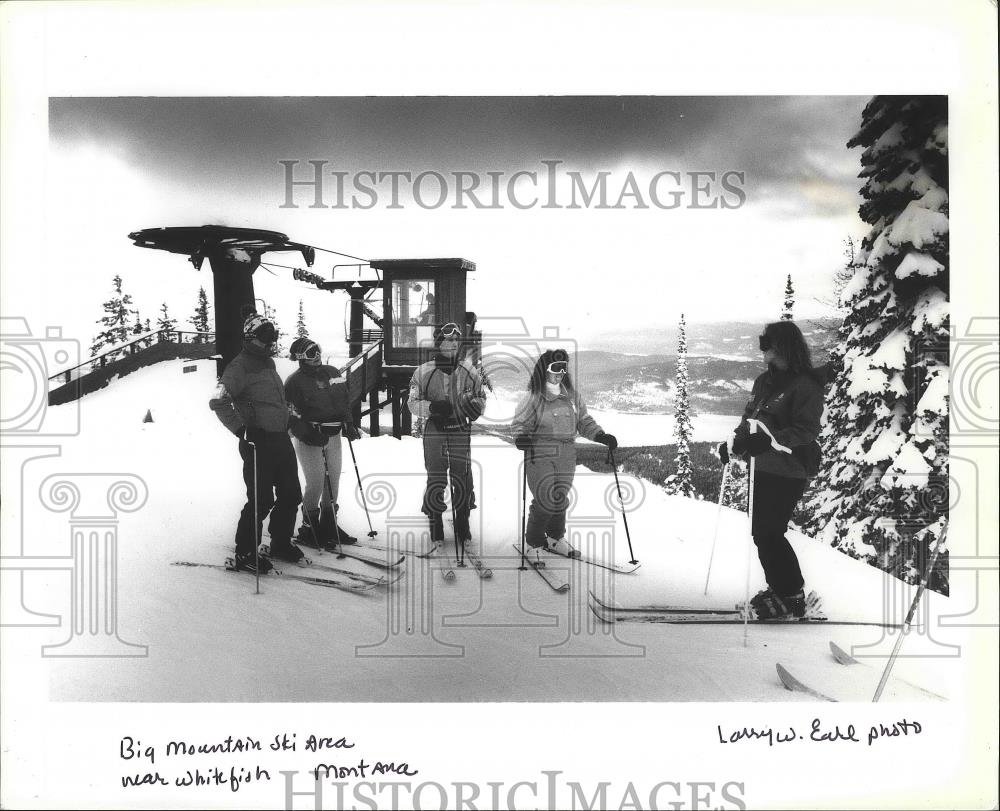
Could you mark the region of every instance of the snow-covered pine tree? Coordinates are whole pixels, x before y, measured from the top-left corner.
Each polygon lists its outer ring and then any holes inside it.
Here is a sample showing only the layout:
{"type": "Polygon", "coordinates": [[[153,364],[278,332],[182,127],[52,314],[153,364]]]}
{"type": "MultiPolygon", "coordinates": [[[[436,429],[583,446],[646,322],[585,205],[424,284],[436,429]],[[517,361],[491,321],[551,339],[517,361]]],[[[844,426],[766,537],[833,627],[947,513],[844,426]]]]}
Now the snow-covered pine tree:
{"type": "MultiPolygon", "coordinates": [[[[201,333],[210,331],[209,320],[209,306],[207,296],[204,287],[200,287],[199,290],[197,304],[193,316],[188,320],[195,331],[201,333]]],[[[200,335],[193,337],[193,343],[205,343],[207,339],[200,335]]]]}
{"type": "Polygon", "coordinates": [[[687,387],[688,381],[686,332],[685,319],[683,313],[680,318],[678,344],[676,374],[675,420],[674,433],[677,442],[676,461],[676,471],[663,482],[667,492],[693,498],[695,493],[689,447],[692,433],[691,416],[687,387]]]}
{"type": "Polygon", "coordinates": [[[138,309],[133,311],[135,317],[135,321],[131,330],[133,340],[137,336],[144,334],[146,330],[138,309]]]}
{"type": "Polygon", "coordinates": [[[780,320],[793,320],[794,302],[794,289],[792,283],[792,277],[788,273],[784,295],[784,302],[780,320]]]}
{"type": "MultiPolygon", "coordinates": [[[[841,293],[846,313],[835,354],[844,366],[827,397],[823,434],[824,464],[813,484],[805,511],[807,530],[835,546],[910,581],[916,578],[937,538],[948,509],[948,435],[949,239],[947,137],[947,98],[943,97],[876,96],[865,106],[860,131],[847,145],[866,147],[861,158],[863,183],[860,215],[872,228],[863,241],[855,273],[841,293]]],[[[947,590],[946,561],[940,559],[932,587],[947,590]]]]}
{"type": "Polygon", "coordinates": [[[299,338],[308,337],[308,330],[305,323],[304,314],[303,300],[300,298],[296,326],[296,337],[299,338]]]}
{"type": "Polygon", "coordinates": [[[747,499],[749,471],[747,465],[743,460],[736,457],[731,457],[728,476],[725,489],[722,494],[722,504],[736,510],[746,512],[748,508],[747,499]]]}
{"type": "Polygon", "coordinates": [[[176,320],[170,317],[168,308],[166,302],[162,302],[161,307],[160,314],[157,321],[157,329],[160,331],[159,340],[164,341],[171,341],[174,337],[171,333],[177,328],[177,324],[176,320]]]}
{"type": "Polygon", "coordinates": [[[131,295],[123,293],[121,276],[116,274],[113,278],[113,296],[103,304],[104,316],[96,322],[104,328],[95,337],[91,346],[91,357],[97,356],[105,347],[127,342],[130,333],[129,318],[132,313],[130,307],[132,300],[131,295]]]}

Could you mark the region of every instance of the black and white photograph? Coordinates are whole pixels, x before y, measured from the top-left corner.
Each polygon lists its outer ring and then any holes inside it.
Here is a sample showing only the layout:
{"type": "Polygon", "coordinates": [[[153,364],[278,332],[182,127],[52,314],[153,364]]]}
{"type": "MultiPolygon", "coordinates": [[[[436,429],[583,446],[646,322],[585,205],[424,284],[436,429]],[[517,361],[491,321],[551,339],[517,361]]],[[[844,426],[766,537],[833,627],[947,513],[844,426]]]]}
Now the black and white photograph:
{"type": "Polygon", "coordinates": [[[756,17],[728,4],[523,5],[455,4],[115,6],[11,3],[1,10],[3,52],[1,621],[3,807],[526,808],[995,808],[998,415],[996,6],[986,2],[950,9],[888,3],[880,10],[764,6],[756,17]],[[711,44],[694,35],[725,16],[711,44]]]}

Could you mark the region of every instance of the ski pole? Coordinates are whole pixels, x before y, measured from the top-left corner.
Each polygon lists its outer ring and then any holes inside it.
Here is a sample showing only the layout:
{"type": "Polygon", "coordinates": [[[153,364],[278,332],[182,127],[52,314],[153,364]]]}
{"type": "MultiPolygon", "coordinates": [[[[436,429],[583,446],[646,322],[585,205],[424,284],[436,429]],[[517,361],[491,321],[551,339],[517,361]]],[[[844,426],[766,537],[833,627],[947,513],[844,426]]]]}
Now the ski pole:
{"type": "Polygon", "coordinates": [[[877,702],[880,698],[895,662],[904,637],[909,631],[917,606],[934,570],[940,552],[945,542],[947,531],[947,525],[945,523],[930,560],[925,570],[916,593],[912,601],[902,627],[899,631],[897,639],[873,697],[872,702],[877,702]]]}
{"type": "Polygon", "coordinates": [[[527,469],[528,455],[526,450],[523,456],[522,496],[522,519],[521,548],[521,564],[518,568],[523,571],[527,569],[525,562],[526,513],[526,500],[527,478],[527,469]]]}
{"type": "Polygon", "coordinates": [[[463,546],[461,558],[459,551],[460,545],[458,540],[455,501],[455,492],[449,445],[447,435],[445,435],[445,441],[444,448],[446,459],[446,482],[449,486],[451,508],[453,523],[453,536],[455,548],[456,564],[460,567],[465,567],[463,546]]]}
{"type": "Polygon", "coordinates": [[[367,521],[369,525],[369,530],[368,537],[373,538],[378,534],[373,530],[369,513],[362,485],[355,454],[353,450],[353,443],[349,435],[348,442],[353,464],[355,470],[358,483],[359,491],[361,495],[367,521]]]}
{"type": "Polygon", "coordinates": [[[621,506],[624,524],[631,558],[629,562],[634,565],[640,562],[635,559],[632,547],[626,513],[619,480],[618,473],[613,451],[609,446],[608,451],[608,460],[613,468],[619,501],[621,506]]]}
{"type": "MultiPolygon", "coordinates": [[[[324,465],[324,490],[328,497],[330,503],[329,508],[332,514],[336,538],[337,555],[339,559],[343,559],[347,556],[343,552],[342,546],[343,546],[337,517],[336,506],[331,487],[328,460],[326,453],[329,445],[329,439],[328,444],[321,449],[324,465]]],[[[322,544],[323,540],[317,537],[317,550],[322,544]]],[[[321,516],[322,514],[322,503],[321,505],[321,516]]]]}
{"type": "Polygon", "coordinates": [[[707,596],[711,571],[722,512],[724,498],[729,474],[730,466],[728,461],[723,467],[722,478],[718,502],[718,506],[712,541],[704,592],[707,596]]]}
{"type": "Polygon", "coordinates": [[[258,484],[258,469],[257,448],[256,443],[248,441],[252,448],[254,475],[254,483],[253,492],[254,508],[255,568],[256,594],[260,594],[259,585],[259,560],[260,528],[258,512],[259,495],[258,484]]]}
{"type": "MultiPolygon", "coordinates": [[[[750,584],[751,555],[754,544],[753,533],[753,510],[755,478],[755,457],[751,456],[749,464],[748,509],[748,522],[749,526],[746,569],[744,615],[744,635],[743,639],[744,647],[748,645],[748,627],[750,608],[749,598],[750,584]]],[[[755,430],[751,421],[751,433],[755,430]]]]}

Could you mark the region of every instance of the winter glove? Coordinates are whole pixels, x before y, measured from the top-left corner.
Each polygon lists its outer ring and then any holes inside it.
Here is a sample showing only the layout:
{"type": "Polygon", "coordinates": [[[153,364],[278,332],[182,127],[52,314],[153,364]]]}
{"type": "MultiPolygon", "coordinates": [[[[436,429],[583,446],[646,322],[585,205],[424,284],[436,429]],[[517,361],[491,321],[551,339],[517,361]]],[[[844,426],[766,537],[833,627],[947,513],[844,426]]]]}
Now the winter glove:
{"type": "Polygon", "coordinates": [[[361,433],[357,427],[352,423],[344,423],[342,432],[348,440],[353,441],[361,440],[361,433]]]}
{"type": "Polygon", "coordinates": [[[532,439],[529,435],[520,435],[515,438],[515,446],[520,450],[526,452],[530,450],[533,444],[532,439]]]}
{"type": "Polygon", "coordinates": [[[602,431],[595,436],[596,442],[606,445],[612,451],[618,448],[618,443],[615,436],[602,431]]]}
{"type": "Polygon", "coordinates": [[[747,452],[752,456],[757,456],[771,449],[771,439],[763,430],[749,435],[746,446],[747,452]]]}
{"type": "Polygon", "coordinates": [[[443,417],[450,417],[454,413],[451,404],[446,401],[432,401],[429,406],[429,411],[432,416],[443,417]]]}
{"type": "Polygon", "coordinates": [[[728,443],[724,442],[718,446],[718,454],[721,461],[723,465],[729,464],[730,458],[728,447],[728,443]]]}

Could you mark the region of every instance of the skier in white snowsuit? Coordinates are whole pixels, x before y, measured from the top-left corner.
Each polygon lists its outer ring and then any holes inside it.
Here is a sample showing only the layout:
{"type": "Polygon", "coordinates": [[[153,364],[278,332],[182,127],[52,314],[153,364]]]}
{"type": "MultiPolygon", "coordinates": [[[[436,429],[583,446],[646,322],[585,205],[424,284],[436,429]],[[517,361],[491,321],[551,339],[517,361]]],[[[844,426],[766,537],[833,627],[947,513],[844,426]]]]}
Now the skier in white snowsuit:
{"type": "Polygon", "coordinates": [[[470,511],[475,508],[475,498],[471,473],[470,425],[482,415],[485,405],[485,395],[481,373],[468,360],[460,358],[462,331],[458,325],[449,322],[435,331],[436,358],[417,368],[412,376],[409,391],[408,406],[412,416],[424,419],[423,442],[427,479],[422,510],[429,517],[432,543],[443,542],[443,513],[446,505],[444,495],[449,480],[456,536],[463,544],[471,539],[470,511]]]}
{"type": "Polygon", "coordinates": [[[575,437],[579,435],[603,444],[612,450],[618,447],[616,437],[605,432],[589,414],[583,400],[573,387],[568,370],[568,355],[563,349],[544,351],[536,363],[529,381],[529,390],[518,406],[512,426],[516,447],[525,452],[527,483],[533,497],[528,515],[525,537],[525,554],[538,556],[538,550],[546,549],[570,557],[579,557],[580,553],[565,539],[567,500],[574,478],[576,463],[575,437]]]}

